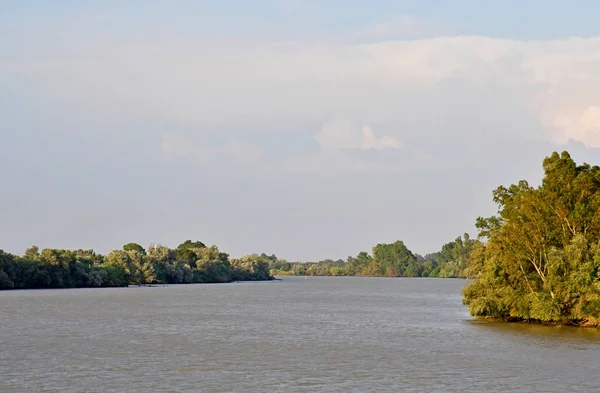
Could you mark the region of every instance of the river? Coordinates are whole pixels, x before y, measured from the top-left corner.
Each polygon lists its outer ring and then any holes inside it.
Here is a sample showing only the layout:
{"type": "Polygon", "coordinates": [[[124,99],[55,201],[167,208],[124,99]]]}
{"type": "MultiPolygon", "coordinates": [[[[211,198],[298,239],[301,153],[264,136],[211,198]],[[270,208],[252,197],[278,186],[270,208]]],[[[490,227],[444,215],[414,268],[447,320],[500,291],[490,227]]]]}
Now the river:
{"type": "Polygon", "coordinates": [[[471,318],[461,302],[460,291],[467,281],[455,279],[414,279],[330,277],[283,277],[281,281],[203,285],[179,285],[167,287],[8,291],[0,293],[0,392],[100,392],[479,392],[600,392],[600,332],[591,329],[483,322],[471,318]]]}

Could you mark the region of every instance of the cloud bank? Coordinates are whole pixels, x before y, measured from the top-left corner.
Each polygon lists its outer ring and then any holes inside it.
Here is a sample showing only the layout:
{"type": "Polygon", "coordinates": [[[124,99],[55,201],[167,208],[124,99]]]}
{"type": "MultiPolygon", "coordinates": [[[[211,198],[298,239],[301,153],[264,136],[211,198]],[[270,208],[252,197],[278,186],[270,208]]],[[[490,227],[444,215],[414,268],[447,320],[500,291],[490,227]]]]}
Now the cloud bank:
{"type": "MultiPolygon", "coordinates": [[[[599,148],[600,66],[600,38],[524,42],[472,36],[458,36],[406,41],[390,41],[367,44],[352,44],[304,42],[289,43],[204,40],[166,40],[162,42],[96,42],[91,46],[76,38],[54,55],[28,47],[13,58],[0,63],[0,80],[18,80],[30,86],[28,93],[39,102],[98,116],[114,116],[126,114],[131,118],[162,122],[171,126],[195,127],[198,132],[214,132],[226,126],[257,129],[261,126],[294,122],[307,123],[340,115],[374,127],[382,125],[391,135],[377,140],[369,128],[362,129],[364,135],[349,135],[350,131],[333,130],[341,125],[327,124],[315,139],[324,146],[330,146],[334,137],[343,146],[378,149],[386,147],[397,148],[407,129],[426,126],[430,117],[453,118],[466,117],[482,119],[493,116],[510,118],[515,115],[506,101],[521,103],[520,112],[535,119],[544,132],[544,137],[560,145],[570,140],[580,142],[591,148],[599,148]],[[438,96],[448,100],[445,107],[439,105],[438,96]],[[473,107],[471,100],[477,100],[482,110],[473,107]]],[[[305,127],[307,135],[315,134],[314,128],[305,127]]],[[[445,132],[442,125],[436,132],[445,132]]]]}

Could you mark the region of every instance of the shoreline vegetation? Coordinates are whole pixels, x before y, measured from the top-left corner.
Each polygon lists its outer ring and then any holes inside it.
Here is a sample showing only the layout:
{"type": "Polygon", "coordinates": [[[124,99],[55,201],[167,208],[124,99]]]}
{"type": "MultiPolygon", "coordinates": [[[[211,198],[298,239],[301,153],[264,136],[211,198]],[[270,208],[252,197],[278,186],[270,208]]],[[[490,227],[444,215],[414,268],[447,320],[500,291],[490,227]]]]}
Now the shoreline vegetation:
{"type": "Polygon", "coordinates": [[[466,232],[463,236],[443,245],[440,251],[423,256],[412,253],[401,240],[388,244],[377,244],[372,250],[372,255],[362,251],[355,257],[349,257],[345,260],[340,259],[335,261],[330,259],[317,262],[289,262],[271,257],[270,271],[272,275],[291,276],[353,276],[376,277],[424,277],[447,278],[466,278],[469,256],[474,245],[477,241],[469,238],[466,232]]]}
{"type": "Polygon", "coordinates": [[[373,257],[364,251],[346,260],[326,260],[318,262],[289,262],[274,255],[254,254],[230,259],[228,254],[219,251],[217,245],[208,247],[200,241],[193,242],[188,239],[174,250],[162,245],[154,245],[145,249],[137,243],[128,243],[120,250],[114,250],[104,256],[91,250],[49,249],[40,250],[36,245],[28,248],[22,256],[10,254],[0,250],[0,290],[23,289],[106,287],[145,286],[171,284],[214,283],[227,283],[237,281],[254,281],[275,280],[274,276],[354,276],[377,277],[426,277],[465,278],[469,255],[475,242],[466,234],[452,242],[445,244],[440,252],[429,254],[424,257],[412,253],[401,240],[390,244],[378,244],[373,249],[373,257]]]}
{"type": "Polygon", "coordinates": [[[198,283],[224,283],[238,281],[250,281],[273,280],[274,278],[269,272],[269,262],[260,256],[252,255],[230,259],[228,254],[222,252],[215,246],[206,247],[201,241],[194,242],[187,240],[174,250],[160,245],[150,246],[147,250],[135,243],[126,244],[122,250],[114,250],[104,256],[96,253],[92,250],[45,249],[40,252],[37,246],[29,247],[23,256],[17,256],[0,251],[0,289],[80,288],[85,287],[125,287],[131,285],[147,285],[198,283]]]}
{"type": "Polygon", "coordinates": [[[500,186],[493,193],[493,200],[498,206],[498,216],[477,219],[476,226],[480,232],[469,258],[468,276],[475,278],[463,290],[463,302],[474,316],[497,320],[600,327],[600,167],[587,164],[577,165],[564,150],[560,155],[556,152],[543,160],[544,177],[539,187],[531,187],[525,179],[508,187],[500,186]]]}
{"type": "Polygon", "coordinates": [[[473,316],[495,320],[600,327],[600,167],[587,164],[577,165],[565,150],[560,155],[556,152],[543,160],[544,177],[539,187],[531,187],[525,179],[508,187],[501,186],[493,191],[493,200],[498,206],[498,215],[475,220],[479,233],[477,239],[471,239],[467,233],[443,245],[440,251],[423,256],[413,253],[401,240],[388,244],[376,244],[371,253],[363,252],[343,260],[325,260],[317,262],[289,262],[274,255],[254,254],[232,259],[215,246],[206,247],[203,242],[187,240],[174,249],[159,245],[146,249],[133,242],[104,256],[90,250],[69,250],[28,248],[22,257],[0,251],[0,289],[68,288],[81,287],[112,287],[132,285],[198,283],[273,280],[275,275],[288,276],[440,277],[445,278],[472,278],[462,292],[464,302],[473,316]]]}

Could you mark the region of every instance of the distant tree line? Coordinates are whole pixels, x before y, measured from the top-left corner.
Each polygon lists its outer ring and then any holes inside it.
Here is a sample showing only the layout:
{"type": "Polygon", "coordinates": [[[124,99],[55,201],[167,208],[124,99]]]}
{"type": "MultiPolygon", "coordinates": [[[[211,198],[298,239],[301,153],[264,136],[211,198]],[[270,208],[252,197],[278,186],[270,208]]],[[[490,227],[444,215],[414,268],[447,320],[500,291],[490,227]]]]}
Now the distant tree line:
{"type": "Polygon", "coordinates": [[[316,262],[289,262],[272,257],[270,266],[272,275],[344,276],[410,277],[441,277],[448,278],[465,277],[471,251],[477,240],[470,239],[467,233],[453,241],[443,245],[440,251],[432,254],[428,254],[424,257],[409,250],[403,242],[399,241],[389,244],[379,244],[372,248],[372,254],[361,252],[355,257],[349,257],[345,260],[327,260],[316,262]]]}
{"type": "Polygon", "coordinates": [[[13,255],[0,250],[0,289],[61,288],[90,287],[113,287],[162,283],[174,284],[185,283],[221,283],[235,281],[272,280],[273,276],[269,272],[270,260],[258,255],[249,255],[236,259],[230,259],[228,254],[222,252],[215,246],[207,247],[201,241],[193,242],[189,240],[181,244],[175,250],[159,245],[150,247],[146,250],[138,244],[132,243],[126,244],[122,250],[114,250],[104,256],[89,250],[39,249],[35,246],[30,248],[21,256],[13,255]]]}

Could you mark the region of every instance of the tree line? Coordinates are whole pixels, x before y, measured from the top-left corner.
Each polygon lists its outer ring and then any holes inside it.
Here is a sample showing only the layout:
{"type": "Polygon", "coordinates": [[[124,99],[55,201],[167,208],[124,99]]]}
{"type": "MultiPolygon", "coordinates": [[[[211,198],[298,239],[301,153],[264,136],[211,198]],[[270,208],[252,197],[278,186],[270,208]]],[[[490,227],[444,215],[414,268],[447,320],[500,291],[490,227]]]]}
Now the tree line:
{"type": "Polygon", "coordinates": [[[104,256],[90,250],[40,249],[34,245],[21,256],[13,255],[0,250],[0,289],[74,288],[79,287],[113,287],[165,283],[171,284],[190,283],[220,283],[238,281],[272,280],[273,276],[269,272],[269,260],[259,255],[249,255],[239,258],[230,259],[228,254],[222,252],[215,246],[206,247],[201,241],[194,242],[187,240],[174,249],[159,245],[149,247],[147,250],[135,243],[126,244],[121,250],[114,250],[104,256]]]}
{"type": "Polygon", "coordinates": [[[413,253],[401,240],[388,244],[377,244],[372,250],[372,254],[361,252],[355,257],[350,256],[345,260],[327,260],[316,262],[289,262],[272,257],[270,266],[272,275],[299,275],[322,276],[366,276],[389,277],[425,277],[462,278],[466,277],[470,254],[477,240],[472,239],[465,233],[462,237],[458,237],[454,241],[444,244],[439,252],[434,253],[423,256],[413,253]]]}
{"type": "Polygon", "coordinates": [[[412,253],[401,240],[390,244],[379,244],[373,248],[373,256],[363,251],[355,257],[348,257],[346,261],[295,262],[291,263],[274,255],[256,254],[230,259],[228,254],[221,252],[215,245],[208,247],[199,241],[186,240],[174,250],[162,245],[151,246],[146,249],[135,243],[128,243],[119,250],[114,250],[103,256],[92,250],[46,249],[41,250],[36,246],[29,247],[21,257],[0,250],[0,289],[20,289],[98,287],[115,287],[131,285],[195,283],[220,283],[236,281],[271,280],[274,275],[351,276],[418,277],[465,277],[469,255],[475,241],[466,235],[444,245],[441,251],[424,257],[412,253]]]}

